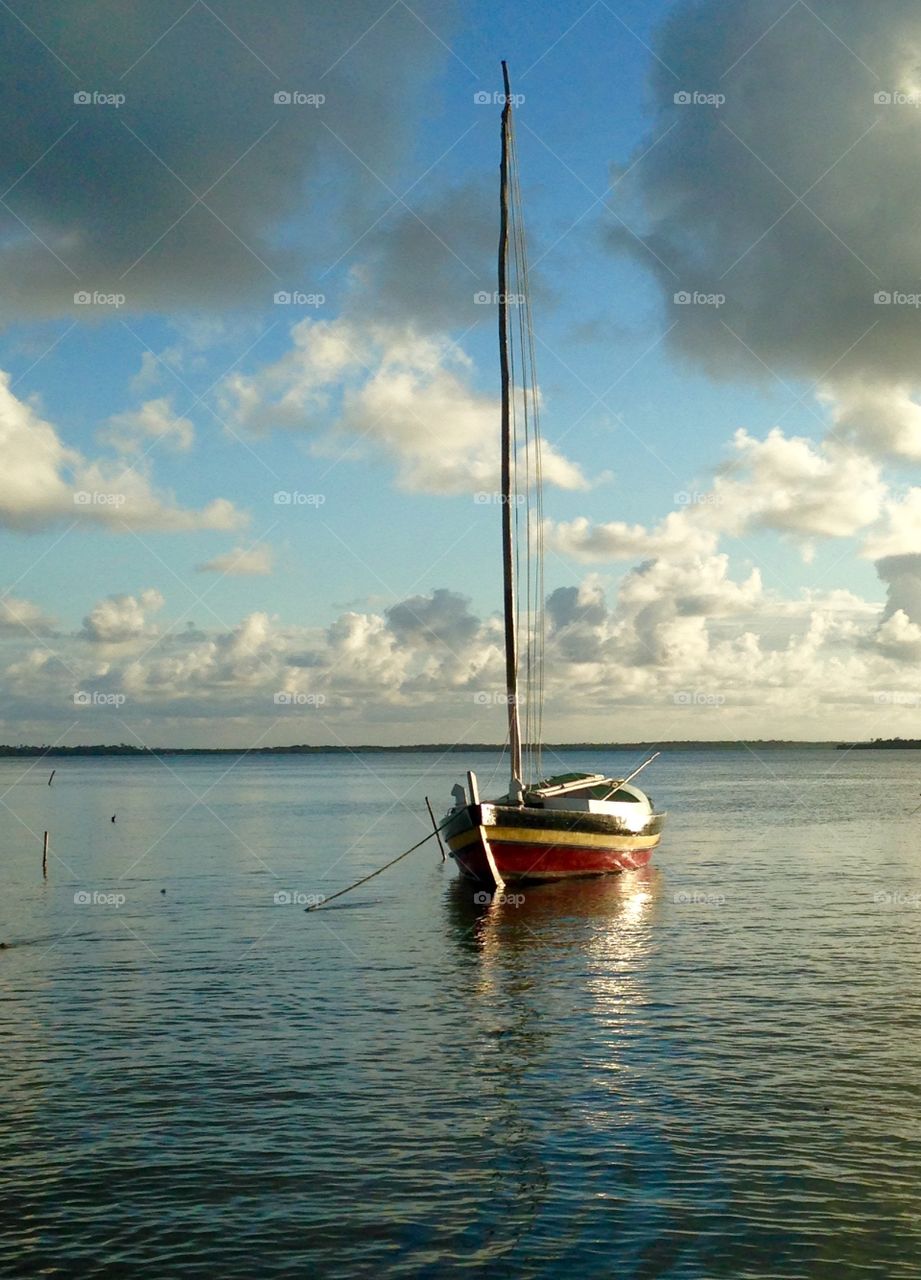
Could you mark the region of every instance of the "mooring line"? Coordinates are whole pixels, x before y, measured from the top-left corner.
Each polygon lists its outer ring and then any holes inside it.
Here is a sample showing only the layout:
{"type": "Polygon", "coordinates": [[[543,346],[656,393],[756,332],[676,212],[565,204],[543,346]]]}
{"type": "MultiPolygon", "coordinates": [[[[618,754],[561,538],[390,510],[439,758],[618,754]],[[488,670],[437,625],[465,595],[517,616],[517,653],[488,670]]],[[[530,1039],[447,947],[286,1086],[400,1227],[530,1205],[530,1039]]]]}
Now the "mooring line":
{"type": "Polygon", "coordinates": [[[444,822],[435,828],[432,832],[398,856],[363,878],[320,902],[306,907],[305,912],[312,912],[323,908],[336,899],[350,892],[391,867],[438,835],[455,815],[450,815],[444,822]]]}

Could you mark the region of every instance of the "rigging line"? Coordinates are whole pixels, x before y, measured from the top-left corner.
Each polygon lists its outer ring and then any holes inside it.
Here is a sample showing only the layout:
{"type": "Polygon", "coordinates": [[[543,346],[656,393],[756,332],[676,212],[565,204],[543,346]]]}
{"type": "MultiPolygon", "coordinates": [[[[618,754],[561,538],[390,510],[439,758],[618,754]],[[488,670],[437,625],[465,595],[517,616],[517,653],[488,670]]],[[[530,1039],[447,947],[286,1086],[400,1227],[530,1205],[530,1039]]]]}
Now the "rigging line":
{"type": "Polygon", "coordinates": [[[517,152],[516,147],[513,153],[514,248],[520,297],[518,323],[521,351],[523,407],[525,442],[527,539],[526,550],[527,645],[528,701],[527,714],[529,757],[540,772],[543,725],[544,665],[546,651],[544,604],[544,553],[541,437],[539,427],[539,393],[537,383],[534,333],[530,299],[529,272],[517,152]]]}
{"type": "MultiPolygon", "coordinates": [[[[513,251],[515,266],[518,341],[521,353],[521,411],[523,454],[524,484],[519,491],[523,495],[525,536],[524,608],[519,617],[519,636],[524,633],[525,667],[526,671],[525,742],[530,771],[533,764],[534,714],[534,697],[533,590],[534,582],[532,536],[532,441],[530,404],[532,392],[524,318],[528,284],[523,235],[523,223],[519,168],[516,141],[513,136],[511,149],[511,182],[513,194],[513,251]]],[[[520,536],[520,512],[516,511],[520,536]]]]}
{"type": "Polygon", "coordinates": [[[521,360],[521,428],[518,432],[518,447],[522,449],[524,479],[518,494],[518,530],[521,537],[522,515],[524,530],[523,542],[524,564],[523,600],[519,605],[519,647],[523,642],[526,695],[524,717],[528,772],[531,776],[533,761],[533,684],[532,604],[533,574],[532,553],[531,456],[530,371],[527,364],[527,348],[523,326],[523,304],[527,291],[527,278],[522,255],[522,207],[517,148],[513,141],[512,185],[513,193],[513,252],[516,277],[517,337],[521,360]]]}

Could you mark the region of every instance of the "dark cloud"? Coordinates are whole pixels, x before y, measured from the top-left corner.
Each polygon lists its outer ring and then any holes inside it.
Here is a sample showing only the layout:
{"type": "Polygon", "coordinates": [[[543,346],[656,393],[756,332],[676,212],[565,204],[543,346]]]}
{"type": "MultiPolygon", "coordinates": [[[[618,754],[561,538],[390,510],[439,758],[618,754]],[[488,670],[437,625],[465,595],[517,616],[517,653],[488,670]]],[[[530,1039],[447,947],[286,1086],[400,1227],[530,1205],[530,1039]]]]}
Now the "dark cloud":
{"type": "Polygon", "coordinates": [[[411,211],[400,205],[360,245],[362,288],[354,301],[366,315],[387,321],[397,318],[435,329],[467,328],[480,321],[495,323],[496,308],[483,302],[484,293],[492,297],[496,287],[497,218],[495,189],[483,179],[414,194],[411,211]]]}
{"type": "MultiPolygon", "coordinates": [[[[393,200],[362,161],[386,181],[413,123],[417,92],[443,48],[406,6],[366,0],[336,6],[320,0],[275,0],[267,7],[240,0],[198,0],[187,14],[187,0],[163,0],[155,5],[123,0],[94,0],[78,5],[54,0],[28,11],[30,31],[7,9],[0,16],[8,72],[0,85],[0,106],[5,124],[0,166],[2,262],[7,309],[16,316],[73,312],[75,291],[123,293],[128,307],[176,308],[261,297],[312,282],[393,200]],[[277,91],[326,95],[323,106],[275,104],[277,91]],[[124,94],[123,104],[75,103],[74,94],[124,94]]],[[[449,34],[448,0],[422,0],[413,8],[426,23],[449,34]]]]}
{"type": "Polygon", "coordinates": [[[921,8],[911,0],[869,4],[862,0],[817,0],[809,7],[784,0],[686,0],[677,5],[658,38],[652,82],[655,116],[651,132],[633,157],[635,168],[614,190],[614,208],[646,242],[646,248],[619,223],[612,224],[611,242],[635,255],[658,279],[674,329],[670,341],[717,375],[771,377],[767,369],[822,379],[834,368],[834,379],[915,380],[921,345],[921,311],[912,305],[877,305],[876,292],[921,292],[921,166],[917,165],[918,106],[898,105],[897,94],[921,95],[921,8]],[[723,306],[674,304],[674,295],[682,291],[726,298],[723,306]],[[722,106],[675,102],[676,93],[725,96],[722,106]],[[892,104],[873,101],[879,93],[897,96],[892,104]]]}
{"type": "Polygon", "coordinates": [[[875,563],[880,578],[887,586],[887,601],[883,617],[883,621],[891,617],[898,611],[902,611],[912,623],[921,624],[921,554],[906,554],[884,557],[875,563]]]}
{"type": "Polygon", "coordinates": [[[436,589],[431,596],[416,596],[399,603],[386,611],[386,617],[391,630],[402,643],[445,645],[456,652],[462,652],[464,646],[476,636],[481,622],[469,611],[469,599],[448,589],[436,589]]]}

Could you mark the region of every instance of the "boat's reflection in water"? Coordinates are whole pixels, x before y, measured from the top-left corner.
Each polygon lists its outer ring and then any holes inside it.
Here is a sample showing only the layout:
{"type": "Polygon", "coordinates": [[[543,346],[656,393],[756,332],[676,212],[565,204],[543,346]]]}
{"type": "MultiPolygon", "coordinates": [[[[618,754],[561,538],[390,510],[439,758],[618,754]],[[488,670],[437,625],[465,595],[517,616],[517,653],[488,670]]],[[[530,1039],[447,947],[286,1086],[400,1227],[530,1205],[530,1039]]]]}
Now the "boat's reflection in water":
{"type": "Polygon", "coordinates": [[[466,990],[477,1004],[532,1006],[533,1029],[568,1010],[590,1023],[585,1032],[596,1037],[601,1027],[608,1038],[645,999],[647,968],[662,883],[662,873],[653,867],[612,876],[510,886],[498,894],[461,877],[451,882],[446,898],[448,915],[458,947],[478,959],[466,990]]]}
{"type": "MultiPolygon", "coordinates": [[[[460,952],[462,983],[454,997],[469,1028],[470,1080],[475,1086],[483,1158],[482,1175],[490,1196],[502,1206],[509,1239],[538,1229],[562,1185],[573,1188],[567,1211],[579,1220],[591,1204],[621,1204],[623,1180],[631,1175],[618,1153],[630,1148],[626,1134],[643,1129],[630,1049],[648,1041],[646,1006],[650,999],[649,967],[663,877],[657,869],[650,868],[609,877],[509,887],[502,895],[487,894],[483,887],[459,878],[446,888],[445,909],[450,932],[460,952]],[[580,1164],[580,1179],[572,1180],[565,1172],[574,1160],[580,1164]]],[[[564,1232],[554,1240],[561,1262],[568,1249],[564,1232]]],[[[651,1164],[663,1156],[645,1139],[651,1164]]]]}
{"type": "Polygon", "coordinates": [[[446,897],[448,915],[457,944],[489,961],[502,953],[508,960],[524,951],[532,957],[548,948],[557,951],[585,945],[593,951],[615,943],[622,957],[647,945],[662,878],[657,868],[650,868],[608,876],[509,886],[500,894],[459,876],[450,883],[446,897]]]}

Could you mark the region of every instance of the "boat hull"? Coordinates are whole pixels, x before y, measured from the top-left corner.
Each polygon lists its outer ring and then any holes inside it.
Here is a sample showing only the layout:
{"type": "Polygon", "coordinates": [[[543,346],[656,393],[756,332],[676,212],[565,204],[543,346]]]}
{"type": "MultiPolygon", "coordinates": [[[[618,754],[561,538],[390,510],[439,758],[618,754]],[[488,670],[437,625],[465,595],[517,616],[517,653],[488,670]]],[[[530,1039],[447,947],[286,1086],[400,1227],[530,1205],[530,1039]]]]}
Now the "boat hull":
{"type": "Polygon", "coordinates": [[[444,830],[445,839],[461,873],[472,879],[491,883],[495,882],[489,855],[500,877],[507,882],[538,881],[611,874],[646,867],[660,839],[664,815],[651,813],[639,830],[631,830],[622,820],[602,815],[481,803],[457,810],[444,830]]]}

